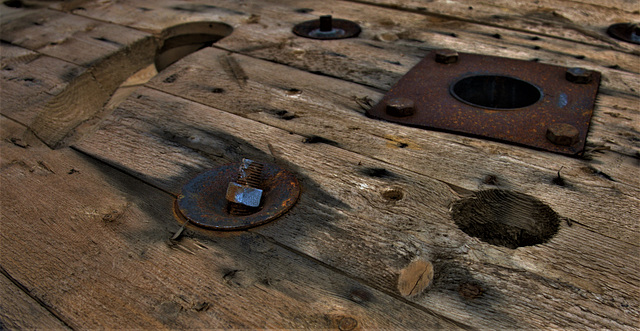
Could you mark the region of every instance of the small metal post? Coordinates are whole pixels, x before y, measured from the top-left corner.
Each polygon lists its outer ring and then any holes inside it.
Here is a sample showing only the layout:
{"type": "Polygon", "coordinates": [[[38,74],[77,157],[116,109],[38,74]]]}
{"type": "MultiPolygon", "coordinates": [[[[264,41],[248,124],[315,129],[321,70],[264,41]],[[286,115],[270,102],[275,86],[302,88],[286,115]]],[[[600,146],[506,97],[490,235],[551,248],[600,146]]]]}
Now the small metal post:
{"type": "Polygon", "coordinates": [[[319,21],[320,19],[320,28],[319,28],[321,32],[329,32],[333,30],[332,21],[332,16],[330,15],[322,15],[324,16],[320,16],[319,21]]]}

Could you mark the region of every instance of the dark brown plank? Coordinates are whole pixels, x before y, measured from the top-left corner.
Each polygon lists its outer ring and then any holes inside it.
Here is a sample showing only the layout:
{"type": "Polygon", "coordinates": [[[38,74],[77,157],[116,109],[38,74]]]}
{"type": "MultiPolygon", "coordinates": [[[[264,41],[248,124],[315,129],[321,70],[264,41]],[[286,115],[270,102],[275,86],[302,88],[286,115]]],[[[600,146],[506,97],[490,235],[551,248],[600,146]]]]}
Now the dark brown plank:
{"type": "Polygon", "coordinates": [[[5,330],[40,329],[58,329],[56,330],[68,329],[64,324],[36,301],[21,289],[3,274],[0,274],[0,327],[5,330]]]}
{"type": "MultiPolygon", "coordinates": [[[[607,327],[628,327],[638,313],[625,306],[636,299],[638,278],[635,263],[625,263],[637,260],[637,246],[596,233],[580,218],[570,226],[563,222],[560,231],[546,244],[514,250],[490,245],[461,233],[451,219],[450,204],[461,198],[448,185],[415,172],[334,146],[330,142],[311,144],[301,136],[164,93],[145,88],[140,90],[114,111],[95,134],[76,146],[80,149],[174,194],[192,177],[210,167],[246,157],[263,161],[276,160],[297,172],[304,188],[301,200],[295,208],[279,221],[254,231],[365,281],[386,292],[396,293],[398,273],[416,257],[434,261],[436,275],[433,289],[414,300],[421,305],[464,324],[479,327],[569,327],[581,325],[585,320],[607,327]],[[478,282],[488,294],[468,301],[458,291],[459,285],[478,282]],[[544,297],[522,302],[522,284],[529,284],[527,293],[545,293],[544,297]],[[385,198],[384,192],[394,188],[404,193],[398,204],[385,198]],[[590,306],[588,311],[572,312],[572,316],[557,314],[568,304],[574,307],[590,306]],[[534,308],[539,314],[532,316],[522,314],[534,308]],[[573,296],[576,288],[587,298],[573,296]],[[488,306],[493,307],[488,312],[481,309],[488,306]],[[606,321],[597,316],[608,316],[606,321]]],[[[306,109],[314,106],[313,98],[308,99],[306,109]]],[[[247,89],[255,89],[254,82],[248,80],[247,89]]],[[[632,237],[638,233],[626,230],[632,237]]]]}
{"type": "MultiPolygon", "coordinates": [[[[0,174],[3,187],[13,187],[0,195],[3,219],[0,235],[0,266],[35,297],[55,309],[71,328],[333,328],[357,324],[361,328],[457,328],[456,324],[358,282],[341,273],[287,250],[265,236],[247,232],[215,236],[187,230],[179,240],[169,240],[180,227],[171,212],[174,197],[70,149],[51,150],[33,140],[26,148],[10,142],[12,137],[23,136],[24,128],[2,117],[2,130],[0,174]]],[[[20,317],[8,311],[11,319],[20,317]]]]}

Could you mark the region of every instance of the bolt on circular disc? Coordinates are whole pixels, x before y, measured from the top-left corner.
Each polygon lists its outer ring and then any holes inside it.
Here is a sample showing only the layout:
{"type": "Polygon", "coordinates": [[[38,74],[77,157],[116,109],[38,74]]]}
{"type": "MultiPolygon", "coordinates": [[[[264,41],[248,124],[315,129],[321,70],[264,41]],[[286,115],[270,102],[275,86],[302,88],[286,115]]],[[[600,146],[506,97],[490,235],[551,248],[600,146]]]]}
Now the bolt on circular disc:
{"type": "Polygon", "coordinates": [[[271,221],[287,212],[296,202],[300,193],[300,187],[298,181],[292,173],[276,165],[265,163],[262,172],[261,188],[264,192],[260,206],[255,213],[244,216],[236,216],[229,213],[228,202],[225,197],[229,183],[236,180],[239,172],[240,162],[237,162],[212,169],[199,175],[186,184],[183,188],[175,203],[176,215],[201,227],[218,230],[240,230],[260,225],[271,221]]]}
{"type": "Polygon", "coordinates": [[[293,33],[299,36],[308,38],[325,40],[349,38],[358,36],[360,34],[361,30],[360,26],[356,23],[348,20],[329,18],[331,29],[326,29],[326,32],[321,29],[321,20],[319,19],[307,21],[297,24],[293,29],[293,33]]]}

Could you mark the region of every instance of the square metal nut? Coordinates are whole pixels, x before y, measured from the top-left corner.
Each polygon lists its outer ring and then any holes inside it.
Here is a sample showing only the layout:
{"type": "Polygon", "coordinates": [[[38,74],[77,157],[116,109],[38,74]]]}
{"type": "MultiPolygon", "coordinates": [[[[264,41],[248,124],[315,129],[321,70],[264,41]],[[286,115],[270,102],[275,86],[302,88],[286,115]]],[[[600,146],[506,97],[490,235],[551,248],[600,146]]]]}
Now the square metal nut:
{"type": "Polygon", "coordinates": [[[251,207],[259,207],[262,196],[263,190],[239,184],[235,182],[230,182],[228,186],[226,194],[226,198],[229,202],[233,202],[251,207]]]}

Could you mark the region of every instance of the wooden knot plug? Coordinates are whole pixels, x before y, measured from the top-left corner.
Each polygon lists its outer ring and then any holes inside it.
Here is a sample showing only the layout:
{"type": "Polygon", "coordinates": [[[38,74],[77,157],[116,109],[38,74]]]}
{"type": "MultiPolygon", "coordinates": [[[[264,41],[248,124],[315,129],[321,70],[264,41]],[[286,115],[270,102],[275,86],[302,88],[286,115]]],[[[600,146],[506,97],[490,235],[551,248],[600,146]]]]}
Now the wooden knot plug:
{"type": "Polygon", "coordinates": [[[413,297],[423,292],[430,285],[433,280],[434,275],[434,271],[432,263],[421,259],[411,262],[408,266],[401,270],[398,280],[398,289],[401,294],[406,297],[413,297]]]}

